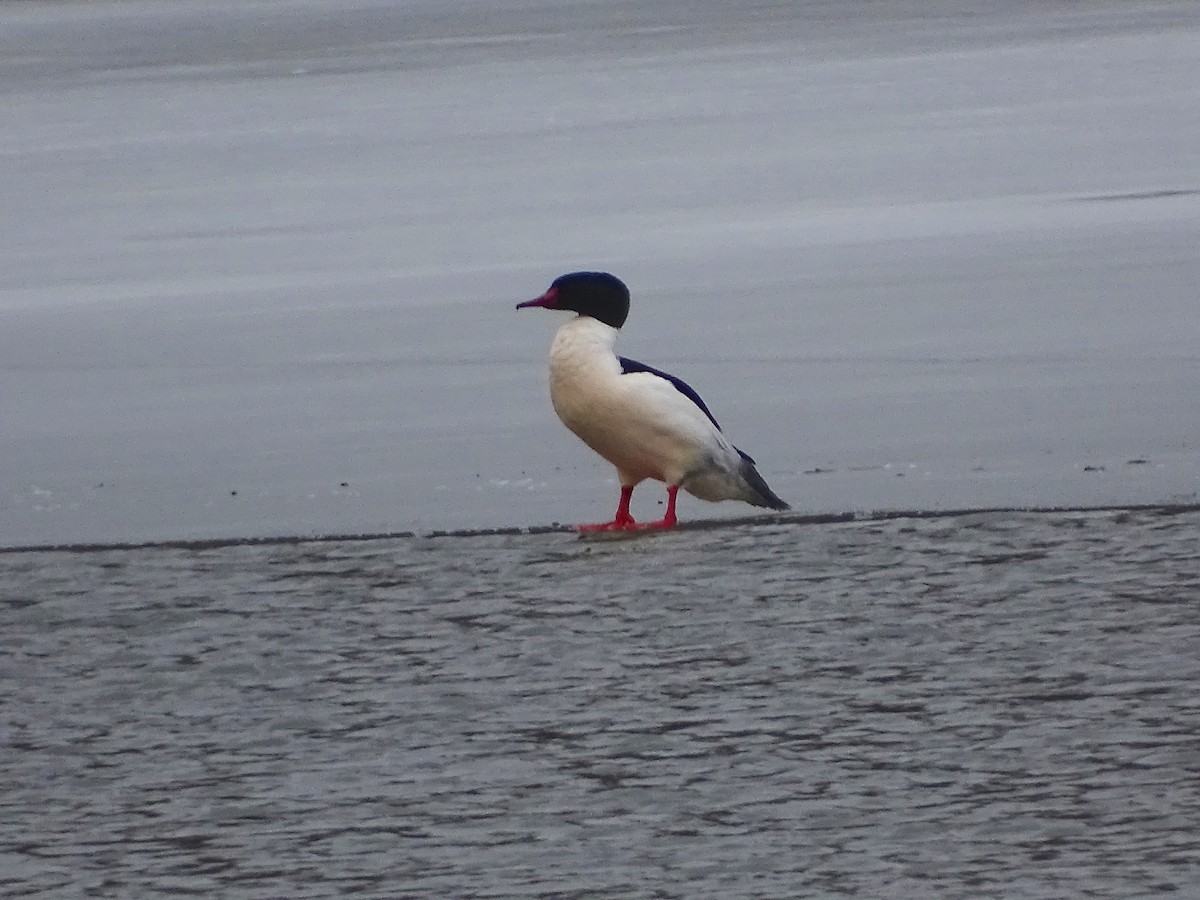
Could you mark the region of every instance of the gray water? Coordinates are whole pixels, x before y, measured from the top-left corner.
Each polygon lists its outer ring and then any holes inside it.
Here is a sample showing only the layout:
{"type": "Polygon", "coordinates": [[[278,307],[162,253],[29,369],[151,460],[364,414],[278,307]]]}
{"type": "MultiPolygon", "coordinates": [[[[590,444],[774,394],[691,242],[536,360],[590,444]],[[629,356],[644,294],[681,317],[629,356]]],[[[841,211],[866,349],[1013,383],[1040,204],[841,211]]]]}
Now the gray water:
{"type": "Polygon", "coordinates": [[[817,524],[765,524],[586,543],[564,533],[0,555],[0,704],[4,724],[0,772],[0,894],[17,897],[812,897],[1195,897],[1200,873],[1200,511],[1006,513],[817,524]]]}

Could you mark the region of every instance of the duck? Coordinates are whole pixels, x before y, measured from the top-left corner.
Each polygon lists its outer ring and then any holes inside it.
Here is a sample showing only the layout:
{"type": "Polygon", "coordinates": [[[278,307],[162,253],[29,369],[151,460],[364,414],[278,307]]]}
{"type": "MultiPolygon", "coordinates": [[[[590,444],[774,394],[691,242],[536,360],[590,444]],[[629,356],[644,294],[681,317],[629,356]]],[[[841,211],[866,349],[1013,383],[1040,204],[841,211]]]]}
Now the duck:
{"type": "Polygon", "coordinates": [[[549,353],[549,382],[551,403],[561,422],[590,448],[615,467],[621,490],[617,510],[612,521],[577,526],[580,532],[668,529],[677,526],[676,500],[680,489],[702,500],[713,502],[734,500],[773,510],[789,510],[789,505],[772,491],[756,468],[755,460],[728,440],[708,406],[690,385],[670,373],[616,354],[615,343],[630,311],[630,291],[623,281],[608,272],[578,271],[558,276],[539,297],[517,304],[517,309],[537,308],[575,313],[556,333],[549,353]],[[666,490],[666,510],[661,520],[637,523],[629,510],[634,488],[649,479],[664,483],[666,490]]]}

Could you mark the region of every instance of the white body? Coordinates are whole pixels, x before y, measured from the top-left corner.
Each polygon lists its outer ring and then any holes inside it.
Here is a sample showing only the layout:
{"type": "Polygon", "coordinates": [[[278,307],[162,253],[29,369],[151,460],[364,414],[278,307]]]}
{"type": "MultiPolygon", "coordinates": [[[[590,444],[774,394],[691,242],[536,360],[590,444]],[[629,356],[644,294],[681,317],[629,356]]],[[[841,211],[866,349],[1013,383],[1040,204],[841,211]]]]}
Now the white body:
{"type": "Polygon", "coordinates": [[[679,486],[700,499],[712,501],[735,499],[755,502],[758,496],[741,476],[743,462],[737,450],[691,399],[664,378],[645,372],[624,374],[613,348],[619,331],[593,318],[582,315],[563,325],[557,332],[550,351],[550,389],[553,405],[562,422],[590,447],[616,467],[621,485],[631,487],[648,478],[679,486]]]}

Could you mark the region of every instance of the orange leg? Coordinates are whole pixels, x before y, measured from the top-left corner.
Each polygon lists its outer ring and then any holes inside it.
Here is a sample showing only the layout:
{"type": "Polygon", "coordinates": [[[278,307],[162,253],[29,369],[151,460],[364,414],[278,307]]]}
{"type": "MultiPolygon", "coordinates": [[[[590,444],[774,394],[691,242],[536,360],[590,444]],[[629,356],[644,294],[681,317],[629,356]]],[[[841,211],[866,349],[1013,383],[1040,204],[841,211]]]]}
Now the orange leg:
{"type": "Polygon", "coordinates": [[[630,502],[634,486],[622,486],[619,504],[614,520],[610,522],[597,524],[580,525],[577,530],[581,532],[632,530],[638,527],[629,510],[630,502]]]}
{"type": "Polygon", "coordinates": [[[645,524],[640,527],[647,528],[669,528],[673,527],[677,524],[676,511],[675,512],[677,494],[679,489],[678,485],[667,485],[667,508],[664,516],[661,520],[645,524]]]}

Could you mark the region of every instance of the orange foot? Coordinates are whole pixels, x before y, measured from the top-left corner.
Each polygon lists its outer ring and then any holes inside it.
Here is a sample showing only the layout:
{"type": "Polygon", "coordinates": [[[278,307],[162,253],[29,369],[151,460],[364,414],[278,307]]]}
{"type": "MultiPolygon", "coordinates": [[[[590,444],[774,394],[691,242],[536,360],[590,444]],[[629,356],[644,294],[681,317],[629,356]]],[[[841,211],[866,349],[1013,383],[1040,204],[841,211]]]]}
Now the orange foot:
{"type": "Polygon", "coordinates": [[[646,530],[655,529],[668,529],[677,526],[677,520],[673,515],[653,522],[640,524],[635,527],[646,530]]]}
{"type": "Polygon", "coordinates": [[[634,531],[647,526],[640,525],[631,518],[625,519],[616,519],[610,522],[594,524],[586,524],[577,526],[577,530],[582,533],[604,532],[615,531],[634,531]]]}
{"type": "Polygon", "coordinates": [[[678,486],[671,485],[667,487],[668,495],[667,509],[663,519],[653,522],[640,524],[635,521],[629,511],[629,505],[633,489],[632,487],[622,487],[619,506],[613,522],[581,525],[576,528],[581,533],[666,529],[675,527],[677,523],[675,505],[678,486]]]}

